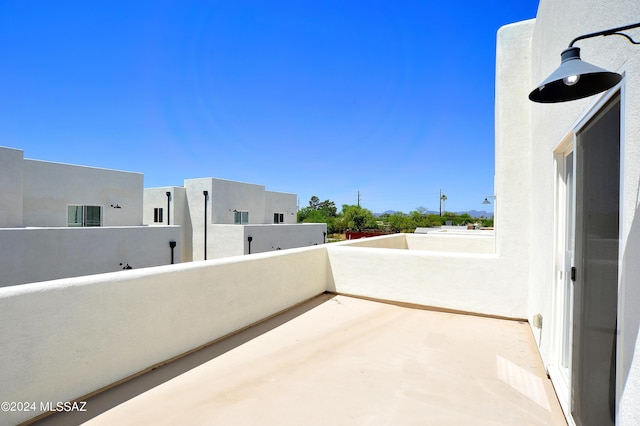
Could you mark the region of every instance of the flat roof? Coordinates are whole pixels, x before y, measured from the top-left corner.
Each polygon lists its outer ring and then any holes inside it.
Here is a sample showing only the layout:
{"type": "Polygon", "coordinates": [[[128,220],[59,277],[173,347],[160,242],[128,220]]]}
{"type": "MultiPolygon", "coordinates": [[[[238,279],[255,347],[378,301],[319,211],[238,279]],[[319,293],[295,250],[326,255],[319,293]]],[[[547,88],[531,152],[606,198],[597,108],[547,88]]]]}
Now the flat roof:
{"type": "Polygon", "coordinates": [[[488,424],[567,425],[551,383],[546,374],[528,323],[522,322],[427,310],[337,295],[325,294],[259,324],[86,400],[86,412],[60,413],[41,420],[38,425],[77,424],[88,421],[87,425],[264,424],[290,425],[393,424],[483,425],[488,424]]]}

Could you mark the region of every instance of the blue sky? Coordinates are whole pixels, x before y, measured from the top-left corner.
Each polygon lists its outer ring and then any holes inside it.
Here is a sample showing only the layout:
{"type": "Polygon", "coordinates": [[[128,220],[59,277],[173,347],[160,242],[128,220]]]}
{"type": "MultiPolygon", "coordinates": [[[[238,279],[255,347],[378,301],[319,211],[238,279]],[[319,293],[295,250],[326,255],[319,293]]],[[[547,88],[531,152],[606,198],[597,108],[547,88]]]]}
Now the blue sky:
{"type": "Polygon", "coordinates": [[[167,1],[1,1],[0,8],[0,145],[23,149],[27,158],[139,172],[145,173],[145,187],[182,185],[185,178],[215,177],[265,185],[268,190],[297,193],[303,208],[312,195],[341,204],[355,204],[360,190],[362,206],[374,211],[397,210],[408,212],[419,206],[438,211],[439,190],[448,196],[446,211],[492,210],[480,202],[494,191],[494,112],[495,38],[499,26],[535,17],[538,0],[460,1],[360,1],[338,0],[308,1],[181,0],[167,1]]]}

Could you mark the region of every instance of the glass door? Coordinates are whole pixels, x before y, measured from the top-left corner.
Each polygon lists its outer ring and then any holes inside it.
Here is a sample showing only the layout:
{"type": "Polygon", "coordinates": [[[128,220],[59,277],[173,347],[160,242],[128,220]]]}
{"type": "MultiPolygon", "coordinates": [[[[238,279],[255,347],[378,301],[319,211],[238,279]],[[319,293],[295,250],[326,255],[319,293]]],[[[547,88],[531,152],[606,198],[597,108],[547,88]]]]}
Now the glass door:
{"type": "Polygon", "coordinates": [[[577,425],[615,425],[616,335],[617,321],[620,167],[620,98],[618,94],[606,103],[576,134],[576,147],[575,262],[572,270],[573,292],[573,323],[571,373],[571,410],[573,418],[577,425]]]}
{"type": "Polygon", "coordinates": [[[564,380],[569,384],[570,378],[570,374],[572,347],[573,296],[572,268],[575,263],[574,259],[575,253],[575,181],[574,152],[570,151],[563,156],[564,204],[565,208],[564,215],[565,230],[564,235],[564,255],[562,261],[562,274],[560,294],[560,327],[561,331],[559,352],[559,366],[564,380]]]}

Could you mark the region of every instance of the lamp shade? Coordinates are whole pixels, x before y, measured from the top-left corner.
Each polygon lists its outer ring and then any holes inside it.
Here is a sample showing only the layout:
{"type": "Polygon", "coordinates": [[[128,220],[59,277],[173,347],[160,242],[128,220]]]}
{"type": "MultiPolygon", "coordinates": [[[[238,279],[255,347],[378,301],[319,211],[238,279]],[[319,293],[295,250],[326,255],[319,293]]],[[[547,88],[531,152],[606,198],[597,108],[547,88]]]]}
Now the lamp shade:
{"type": "Polygon", "coordinates": [[[561,53],[561,66],[528,95],[531,101],[542,103],[554,103],[574,100],[590,96],[608,90],[617,84],[622,79],[621,75],[595,66],[581,60],[579,47],[570,47],[561,53]]]}

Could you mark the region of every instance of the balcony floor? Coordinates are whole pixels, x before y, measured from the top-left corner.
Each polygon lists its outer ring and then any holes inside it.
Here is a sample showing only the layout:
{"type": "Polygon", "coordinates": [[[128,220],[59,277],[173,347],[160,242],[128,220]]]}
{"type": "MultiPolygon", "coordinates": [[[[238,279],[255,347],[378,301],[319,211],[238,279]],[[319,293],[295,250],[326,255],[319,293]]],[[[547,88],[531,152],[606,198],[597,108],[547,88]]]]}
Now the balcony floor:
{"type": "Polygon", "coordinates": [[[88,413],[62,413],[43,419],[38,425],[77,424],[88,420],[89,425],[261,424],[294,425],[358,424],[377,425],[433,424],[444,425],[567,425],[552,387],[546,375],[528,325],[520,322],[431,311],[341,296],[323,295],[285,313],[87,400],[88,413]]]}

